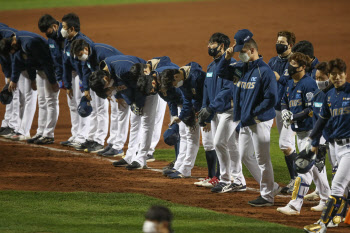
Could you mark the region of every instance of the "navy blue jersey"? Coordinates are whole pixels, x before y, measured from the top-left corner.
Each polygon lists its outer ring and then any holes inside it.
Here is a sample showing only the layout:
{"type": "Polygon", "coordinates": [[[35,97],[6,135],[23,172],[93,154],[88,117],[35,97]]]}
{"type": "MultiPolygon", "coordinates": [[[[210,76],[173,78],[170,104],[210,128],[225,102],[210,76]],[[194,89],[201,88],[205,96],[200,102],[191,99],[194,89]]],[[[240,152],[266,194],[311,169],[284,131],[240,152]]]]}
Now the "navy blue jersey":
{"type": "Polygon", "coordinates": [[[203,98],[203,90],[204,82],[206,75],[202,68],[197,62],[192,62],[181,68],[179,68],[184,70],[184,74],[185,78],[183,85],[179,89],[181,90],[183,97],[183,104],[182,109],[178,117],[182,120],[189,116],[193,108],[196,112],[201,109],[203,98]]]}
{"type": "Polygon", "coordinates": [[[272,70],[276,72],[280,75],[280,79],[277,83],[278,97],[278,101],[275,107],[276,110],[280,111],[281,109],[281,102],[285,92],[285,88],[286,84],[289,79],[288,69],[289,63],[288,59],[289,57],[290,56],[284,57],[277,56],[272,58],[271,58],[268,64],[272,70]],[[282,80],[281,78],[282,76],[282,80]]]}
{"type": "Polygon", "coordinates": [[[72,71],[76,71],[79,76],[79,77],[83,84],[83,89],[85,90],[89,90],[88,81],[88,77],[84,77],[84,73],[88,74],[89,72],[89,68],[88,68],[86,63],[84,62],[79,61],[73,54],[70,54],[71,46],[72,42],[77,39],[83,39],[88,43],[93,45],[93,41],[87,37],[87,36],[80,32],[78,32],[74,37],[70,39],[66,38],[65,40],[63,54],[63,80],[64,84],[67,89],[71,89],[72,85],[72,71]]]}
{"type": "MultiPolygon", "coordinates": [[[[202,108],[208,107],[215,112],[221,113],[226,111],[232,108],[231,103],[232,98],[233,82],[226,79],[222,79],[217,73],[217,65],[221,59],[226,59],[222,56],[213,61],[208,65],[207,70],[206,76],[204,84],[202,108]]],[[[213,118],[214,114],[212,116],[207,119],[207,123],[213,118]]],[[[232,57],[231,62],[237,62],[232,57]]]]}
{"type": "Polygon", "coordinates": [[[32,81],[36,78],[34,70],[43,70],[47,77],[49,82],[52,84],[56,83],[56,80],[54,70],[54,66],[50,52],[48,41],[40,35],[31,32],[25,31],[17,31],[16,34],[16,39],[19,46],[20,44],[21,51],[25,54],[26,58],[26,65],[29,76],[32,81]]]}
{"type": "MultiPolygon", "coordinates": [[[[317,88],[316,81],[306,74],[296,83],[294,83],[294,80],[289,80],[286,87],[286,91],[282,101],[282,109],[286,108],[290,110],[294,115],[301,112],[305,109],[310,107],[312,102],[313,94],[317,88]]],[[[293,131],[299,132],[304,131],[310,131],[313,127],[312,117],[308,115],[308,117],[300,121],[294,122],[291,126],[293,131]]]]}
{"type": "MultiPolygon", "coordinates": [[[[25,54],[22,51],[18,51],[12,55],[12,69],[13,71],[11,75],[11,81],[15,83],[17,83],[20,77],[21,72],[27,69],[27,64],[24,58],[25,54]]],[[[28,72],[29,76],[31,80],[35,80],[31,78],[34,77],[32,76],[36,77],[36,70],[30,69],[29,67],[28,72]],[[32,72],[31,74],[29,73],[32,72]]]]}
{"type": "Polygon", "coordinates": [[[173,67],[179,67],[176,64],[172,63],[170,58],[167,56],[164,56],[160,57],[155,57],[148,61],[146,62],[151,65],[151,70],[153,71],[162,67],[169,67],[166,69],[176,69],[173,67]],[[172,67],[174,68],[171,68],[172,67]]]}
{"type": "MultiPolygon", "coordinates": [[[[158,93],[161,98],[165,101],[166,101],[169,107],[170,113],[173,117],[178,115],[178,109],[177,107],[183,103],[182,93],[180,89],[178,88],[173,87],[168,90],[167,91],[165,96],[162,92],[158,93]]],[[[157,68],[151,72],[151,75],[156,74],[158,78],[159,76],[164,70],[169,69],[179,69],[179,66],[175,64],[170,62],[170,63],[158,63],[157,68]],[[165,67],[165,64],[169,65],[165,67]]]]}
{"type": "Polygon", "coordinates": [[[350,138],[350,123],[349,125],[350,117],[350,83],[346,82],[342,87],[337,89],[333,88],[326,93],[325,99],[320,112],[319,117],[328,120],[331,134],[330,133],[330,138],[335,139],[341,139],[350,138]]]}
{"type": "Polygon", "coordinates": [[[15,35],[16,31],[17,32],[19,31],[13,28],[8,27],[6,24],[0,23],[0,40],[4,38],[7,38],[13,36],[11,35],[15,35]]]}
{"type": "Polygon", "coordinates": [[[143,107],[145,102],[145,96],[143,95],[135,88],[136,84],[132,83],[129,79],[129,71],[133,64],[140,63],[146,64],[146,61],[140,58],[134,56],[124,55],[115,55],[117,56],[112,56],[105,59],[104,61],[107,66],[112,78],[114,82],[113,86],[117,87],[117,91],[120,96],[125,100],[128,105],[135,103],[137,107],[143,107]]]}
{"type": "MultiPolygon", "coordinates": [[[[326,95],[327,94],[322,91],[323,90],[317,89],[314,93],[312,101],[311,100],[312,105],[313,117],[312,116],[313,121],[313,125],[315,125],[319,117],[320,112],[326,95]]],[[[322,133],[326,141],[329,141],[330,138],[329,137],[331,132],[329,126],[330,120],[325,127],[322,133]]]]}
{"type": "Polygon", "coordinates": [[[234,108],[234,121],[240,120],[243,127],[256,124],[255,117],[262,122],[273,119],[276,115],[274,107],[277,102],[277,83],[275,75],[269,66],[263,61],[262,57],[249,63],[238,62],[230,64],[230,61],[224,59],[219,62],[217,74],[224,78],[231,79],[234,77],[240,78],[233,90],[234,108]]]}
{"type": "Polygon", "coordinates": [[[48,37],[48,42],[52,59],[54,64],[55,70],[55,75],[57,80],[60,81],[62,80],[63,72],[63,56],[64,44],[65,38],[63,38],[61,33],[60,32],[62,28],[62,24],[60,22],[58,30],[57,29],[55,39],[49,38],[48,37]]]}
{"type": "MultiPolygon", "coordinates": [[[[12,57],[11,55],[5,56],[0,55],[0,63],[3,72],[7,78],[11,77],[12,69],[11,70],[12,65],[11,64],[12,62],[11,57],[12,57]]],[[[0,23],[0,39],[11,37],[13,35],[17,32],[17,30],[9,27],[6,24],[0,23]]]]}
{"type": "Polygon", "coordinates": [[[88,67],[89,67],[92,72],[99,70],[99,63],[104,60],[108,57],[118,55],[124,55],[123,53],[111,46],[106,44],[98,43],[94,43],[90,45],[90,51],[88,59],[86,62],[88,67]]]}

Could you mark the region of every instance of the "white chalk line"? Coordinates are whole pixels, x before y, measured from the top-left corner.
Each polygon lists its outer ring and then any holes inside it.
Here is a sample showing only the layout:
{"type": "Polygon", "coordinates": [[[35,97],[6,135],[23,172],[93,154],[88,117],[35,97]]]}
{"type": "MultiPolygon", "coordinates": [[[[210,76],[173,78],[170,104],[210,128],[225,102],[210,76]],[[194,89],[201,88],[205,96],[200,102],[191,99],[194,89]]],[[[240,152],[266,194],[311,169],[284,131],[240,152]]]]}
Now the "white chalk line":
{"type": "MultiPolygon", "coordinates": [[[[13,141],[9,139],[0,138],[0,141],[5,142],[11,143],[15,143],[30,146],[30,147],[41,148],[46,149],[52,151],[58,152],[69,153],[73,155],[76,155],[80,157],[86,157],[101,160],[107,161],[111,163],[115,161],[117,161],[111,159],[100,156],[94,155],[93,153],[77,152],[69,150],[55,148],[42,145],[30,144],[27,143],[22,141],[13,141]]],[[[147,170],[150,170],[156,172],[162,173],[164,171],[161,169],[157,169],[146,166],[148,167],[147,170]]],[[[255,192],[260,193],[260,191],[259,189],[251,188],[247,187],[247,190],[255,192]]],[[[278,197],[287,198],[291,198],[291,195],[275,195],[278,197]]]]}

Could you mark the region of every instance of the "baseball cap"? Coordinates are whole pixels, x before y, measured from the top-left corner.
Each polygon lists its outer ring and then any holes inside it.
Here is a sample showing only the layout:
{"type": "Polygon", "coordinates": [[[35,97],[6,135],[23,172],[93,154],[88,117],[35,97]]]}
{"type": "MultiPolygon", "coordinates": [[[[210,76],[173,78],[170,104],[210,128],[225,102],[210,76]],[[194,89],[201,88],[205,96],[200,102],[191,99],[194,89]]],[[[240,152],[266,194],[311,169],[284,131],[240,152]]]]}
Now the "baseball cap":
{"type": "Polygon", "coordinates": [[[11,92],[8,90],[9,84],[8,82],[4,87],[2,91],[0,93],[0,102],[5,105],[10,104],[12,102],[13,96],[12,92],[11,92]]]}
{"type": "Polygon", "coordinates": [[[239,30],[235,35],[234,38],[236,42],[236,44],[234,48],[234,52],[240,52],[243,48],[245,43],[249,41],[253,36],[253,33],[251,32],[247,29],[241,29],[243,30],[239,30]]]}
{"type": "Polygon", "coordinates": [[[172,146],[176,144],[180,138],[179,131],[179,125],[176,123],[174,123],[165,131],[163,135],[164,141],[167,145],[172,146]]]}
{"type": "Polygon", "coordinates": [[[90,115],[92,111],[92,107],[90,102],[85,95],[81,99],[80,103],[78,107],[78,114],[82,117],[86,117],[90,115]]]}

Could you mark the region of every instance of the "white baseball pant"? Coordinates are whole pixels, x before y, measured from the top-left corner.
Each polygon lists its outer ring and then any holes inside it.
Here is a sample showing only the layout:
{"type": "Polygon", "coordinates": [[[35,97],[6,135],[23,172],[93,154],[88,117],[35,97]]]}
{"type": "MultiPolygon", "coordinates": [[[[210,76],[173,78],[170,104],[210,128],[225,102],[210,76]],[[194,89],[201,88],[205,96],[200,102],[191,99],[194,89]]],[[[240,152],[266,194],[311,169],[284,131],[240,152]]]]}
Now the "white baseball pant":
{"type": "Polygon", "coordinates": [[[131,164],[134,161],[136,161],[142,166],[146,165],[146,161],[148,152],[150,148],[151,144],[154,127],[157,103],[156,96],[152,95],[146,97],[145,104],[143,108],[143,116],[138,116],[131,112],[131,120],[129,142],[128,149],[126,155],[124,159],[127,163],[131,164]]]}
{"type": "Polygon", "coordinates": [[[38,127],[36,135],[41,135],[44,137],[54,138],[54,129],[55,129],[59,113],[59,108],[58,99],[59,91],[54,93],[46,75],[43,71],[37,71],[37,76],[36,80],[37,86],[38,104],[39,108],[38,121],[38,127]]]}
{"type": "Polygon", "coordinates": [[[256,157],[261,175],[260,184],[260,193],[262,197],[266,200],[270,202],[274,202],[274,197],[273,192],[275,184],[274,181],[274,177],[270,154],[270,134],[273,120],[268,120],[270,121],[263,122],[249,126],[243,127],[241,128],[239,138],[239,149],[241,158],[244,158],[246,156],[251,156],[250,151],[245,149],[253,146],[248,144],[251,140],[253,145],[256,157]]]}
{"type": "Polygon", "coordinates": [[[110,135],[107,141],[108,144],[112,144],[113,145],[113,149],[118,150],[122,150],[127,139],[129,126],[130,111],[130,107],[126,104],[124,100],[120,100],[124,102],[124,106],[116,101],[115,97],[113,96],[111,102],[110,100],[111,108],[110,133],[110,135]]]}
{"type": "Polygon", "coordinates": [[[160,139],[161,135],[164,118],[165,113],[167,104],[158,94],[154,95],[157,96],[157,105],[155,121],[154,132],[153,130],[152,141],[151,146],[149,151],[148,154],[153,154],[158,143],[160,139]]]}
{"type": "MultiPolygon", "coordinates": [[[[19,92],[17,88],[13,93],[13,98],[10,104],[6,105],[6,107],[4,117],[1,124],[1,127],[9,127],[15,130],[16,130],[18,126],[19,115],[19,109],[18,111],[19,105],[19,92]]],[[[5,77],[5,83],[7,83],[7,79],[5,77]]]]}
{"type": "MultiPolygon", "coordinates": [[[[304,197],[307,193],[312,182],[314,182],[319,193],[320,199],[320,204],[326,205],[325,204],[330,194],[330,189],[327,177],[326,170],[326,165],[320,173],[316,166],[313,166],[307,173],[303,174],[298,173],[298,175],[301,179],[301,183],[305,185],[300,185],[298,195],[296,199],[289,201],[289,205],[293,206],[296,210],[300,211],[303,203],[304,197]]],[[[311,132],[312,131],[305,131],[301,132],[297,132],[297,140],[299,151],[305,149],[305,145],[311,132]]]]}
{"type": "Polygon", "coordinates": [[[77,72],[73,72],[72,75],[72,85],[73,95],[72,99],[70,99],[67,94],[67,100],[70,111],[71,121],[72,126],[71,131],[72,135],[68,140],[72,142],[84,143],[86,140],[88,133],[90,122],[90,118],[88,117],[83,118],[78,114],[77,110],[83,94],[80,89],[80,81],[79,76],[75,73],[77,72]]]}
{"type": "Polygon", "coordinates": [[[92,99],[90,102],[93,110],[92,111],[89,117],[90,117],[90,125],[87,140],[92,141],[94,141],[100,144],[100,145],[104,145],[105,139],[107,137],[108,131],[109,118],[108,115],[108,101],[107,99],[103,99],[97,96],[95,92],[92,90],[90,90],[91,99],[92,99]]]}
{"type": "Polygon", "coordinates": [[[36,109],[37,99],[37,91],[32,90],[31,85],[31,81],[27,72],[28,71],[25,71],[21,72],[20,77],[17,84],[18,90],[19,103],[17,115],[18,115],[18,126],[16,130],[16,132],[27,137],[30,137],[30,131],[36,109]]]}

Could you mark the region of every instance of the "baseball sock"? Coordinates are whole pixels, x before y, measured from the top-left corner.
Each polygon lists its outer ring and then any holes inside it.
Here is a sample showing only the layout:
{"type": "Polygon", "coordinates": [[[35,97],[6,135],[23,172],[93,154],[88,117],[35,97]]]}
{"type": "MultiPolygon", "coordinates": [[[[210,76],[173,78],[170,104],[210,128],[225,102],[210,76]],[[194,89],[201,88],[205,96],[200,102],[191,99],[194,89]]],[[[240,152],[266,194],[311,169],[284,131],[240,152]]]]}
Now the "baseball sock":
{"type": "Polygon", "coordinates": [[[217,157],[216,152],[215,150],[210,150],[212,151],[205,151],[207,164],[208,168],[208,176],[212,178],[213,177],[215,176],[216,166],[217,157]]]}
{"type": "Polygon", "coordinates": [[[295,151],[293,153],[287,156],[285,156],[285,160],[287,165],[288,170],[290,174],[291,179],[294,179],[297,175],[297,174],[294,168],[294,161],[297,155],[295,151]]]}
{"type": "Polygon", "coordinates": [[[219,180],[220,178],[220,164],[218,158],[217,161],[217,167],[216,176],[219,180]]]}

